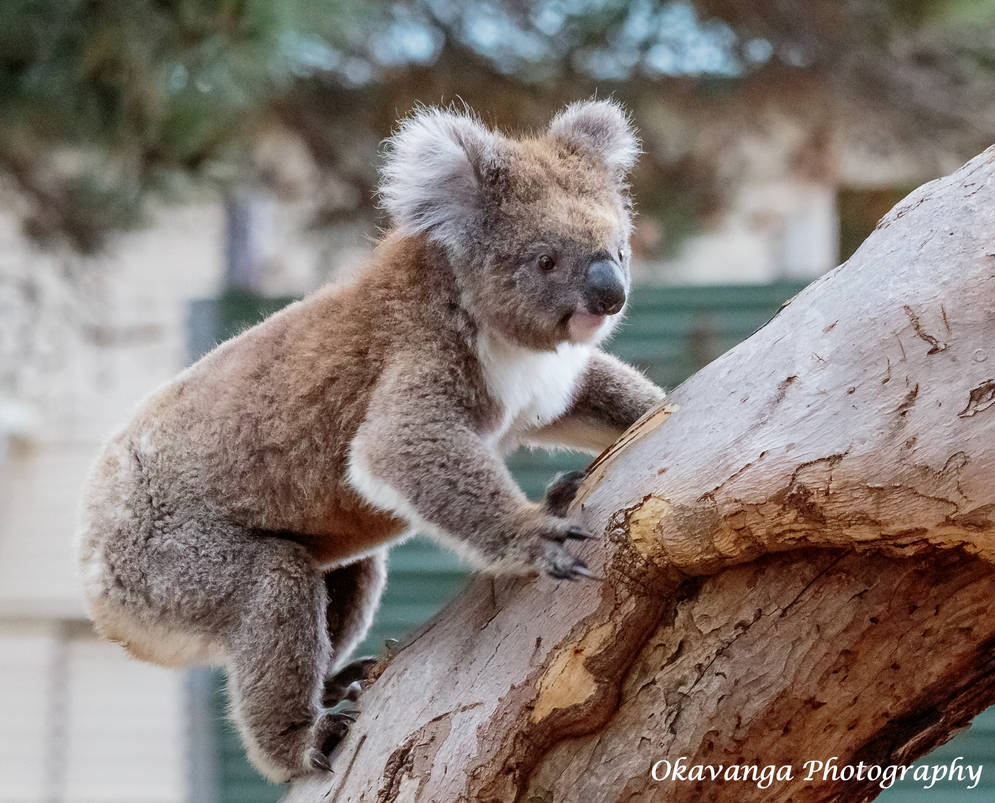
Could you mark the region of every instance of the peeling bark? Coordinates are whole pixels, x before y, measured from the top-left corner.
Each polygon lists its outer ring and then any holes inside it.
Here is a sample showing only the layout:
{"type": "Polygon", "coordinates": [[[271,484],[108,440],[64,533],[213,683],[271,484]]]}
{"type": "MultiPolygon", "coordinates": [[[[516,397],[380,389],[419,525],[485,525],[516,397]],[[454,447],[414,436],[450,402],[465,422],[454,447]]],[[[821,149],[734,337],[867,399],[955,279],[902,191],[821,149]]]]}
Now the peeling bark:
{"type": "Polygon", "coordinates": [[[364,712],[334,759],[335,774],[299,782],[288,801],[419,801],[866,800],[881,790],[873,783],[806,781],[802,772],[763,791],[751,783],[653,781],[652,762],[686,756],[691,764],[793,764],[837,755],[841,763],[908,763],[945,740],[995,700],[995,289],[995,147],[949,176],[921,187],[895,208],[850,261],[806,288],[757,333],[691,378],[593,464],[574,510],[605,537],[583,556],[604,581],[574,584],[481,577],[389,661],[363,699],[364,712]]]}

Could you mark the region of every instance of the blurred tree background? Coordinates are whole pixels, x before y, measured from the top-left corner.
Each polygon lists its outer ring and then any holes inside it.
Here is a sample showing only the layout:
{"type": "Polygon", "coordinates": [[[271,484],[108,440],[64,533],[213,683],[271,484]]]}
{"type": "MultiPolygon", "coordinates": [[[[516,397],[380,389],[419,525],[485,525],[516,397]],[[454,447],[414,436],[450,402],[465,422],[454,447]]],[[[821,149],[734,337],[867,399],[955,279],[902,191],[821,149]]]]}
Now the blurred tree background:
{"type": "MultiPolygon", "coordinates": [[[[411,104],[465,101],[491,122],[514,127],[540,126],[561,103],[595,94],[617,96],[633,110],[647,151],[633,180],[644,211],[661,222],[671,244],[722,202],[717,154],[771,102],[837,121],[848,118],[912,147],[941,147],[967,156],[990,144],[995,128],[995,0],[753,0],[671,0],[468,0],[3,0],[0,14],[0,173],[22,200],[24,229],[38,242],[67,243],[84,252],[98,251],[111,232],[140,222],[148,198],[179,198],[193,185],[263,184],[278,192],[292,192],[260,147],[275,132],[299,141],[320,172],[321,201],[314,225],[375,213],[375,165],[368,156],[411,104]],[[702,126],[721,107],[724,126],[702,126]]],[[[816,173],[823,168],[815,156],[798,168],[816,173]]]]}
{"type": "MultiPolygon", "coordinates": [[[[468,104],[488,123],[515,131],[539,128],[563,103],[613,94],[631,110],[645,150],[632,178],[640,214],[632,243],[642,287],[613,349],[671,386],[757,328],[785,298],[853,252],[882,214],[912,187],[950,171],[995,141],[995,0],[253,0],[0,0],[0,648],[9,696],[0,699],[0,800],[275,801],[281,790],[259,785],[234,734],[222,729],[224,702],[217,675],[192,672],[181,690],[176,674],[134,664],[112,645],[99,644],[81,618],[70,546],[80,483],[98,445],[138,399],[193,357],[280,304],[363,262],[377,224],[375,155],[380,142],[415,104],[468,104]],[[36,796],[21,794],[9,779],[31,777],[36,796]],[[61,746],[63,761],[51,762],[52,743],[61,746]]],[[[444,554],[414,540],[395,552],[388,595],[370,640],[371,650],[425,620],[459,583],[463,572],[444,554]]],[[[949,748],[982,763],[993,754],[995,713],[949,748]]],[[[513,463],[523,487],[536,494],[559,463],[541,452],[513,463]]]]}

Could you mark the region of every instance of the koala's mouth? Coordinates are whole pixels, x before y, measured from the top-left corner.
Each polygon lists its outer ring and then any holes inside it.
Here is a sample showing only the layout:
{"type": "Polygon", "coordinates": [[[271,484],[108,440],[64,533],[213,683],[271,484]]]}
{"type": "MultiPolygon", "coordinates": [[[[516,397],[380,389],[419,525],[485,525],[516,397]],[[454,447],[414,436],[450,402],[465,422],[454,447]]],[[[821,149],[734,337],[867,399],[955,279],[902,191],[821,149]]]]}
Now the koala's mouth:
{"type": "Polygon", "coordinates": [[[594,338],[603,327],[609,316],[596,314],[585,311],[575,311],[566,317],[567,329],[571,342],[585,342],[594,338]]]}

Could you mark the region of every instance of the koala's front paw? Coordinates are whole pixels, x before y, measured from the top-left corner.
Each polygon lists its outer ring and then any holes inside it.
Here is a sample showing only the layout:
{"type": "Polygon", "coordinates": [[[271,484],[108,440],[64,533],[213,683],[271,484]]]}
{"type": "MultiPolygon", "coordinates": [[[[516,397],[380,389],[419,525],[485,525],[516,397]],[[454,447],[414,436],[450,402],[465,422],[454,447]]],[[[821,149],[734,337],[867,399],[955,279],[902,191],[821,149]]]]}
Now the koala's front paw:
{"type": "Polygon", "coordinates": [[[593,537],[585,528],[561,519],[542,534],[543,541],[541,554],[537,561],[539,567],[554,578],[574,580],[584,577],[594,577],[584,561],[568,552],[563,545],[567,540],[586,540],[593,537]]]}
{"type": "Polygon", "coordinates": [[[586,564],[582,559],[567,552],[561,545],[551,542],[546,548],[542,563],[548,574],[557,579],[577,580],[582,577],[593,577],[586,564]]]}
{"type": "Polygon", "coordinates": [[[579,489],[587,475],[586,471],[576,470],[557,475],[547,486],[543,502],[544,509],[552,515],[561,517],[565,516],[579,489]]]}

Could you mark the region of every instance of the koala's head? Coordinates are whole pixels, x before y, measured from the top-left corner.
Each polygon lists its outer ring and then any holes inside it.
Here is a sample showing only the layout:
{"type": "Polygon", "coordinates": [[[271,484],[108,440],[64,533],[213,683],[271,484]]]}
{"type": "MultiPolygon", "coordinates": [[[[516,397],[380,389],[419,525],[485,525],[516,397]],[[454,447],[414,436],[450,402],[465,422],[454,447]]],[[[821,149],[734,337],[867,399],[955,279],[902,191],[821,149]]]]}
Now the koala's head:
{"type": "Polygon", "coordinates": [[[402,232],[423,232],[445,250],[467,306],[483,325],[522,345],[537,349],[552,349],[562,342],[597,342],[615,326],[630,288],[628,241],[632,226],[626,178],[640,148],[623,109],[609,100],[574,103],[553,119],[547,130],[536,136],[514,139],[488,129],[470,114],[424,107],[402,123],[388,143],[381,187],[382,202],[402,232]]]}

